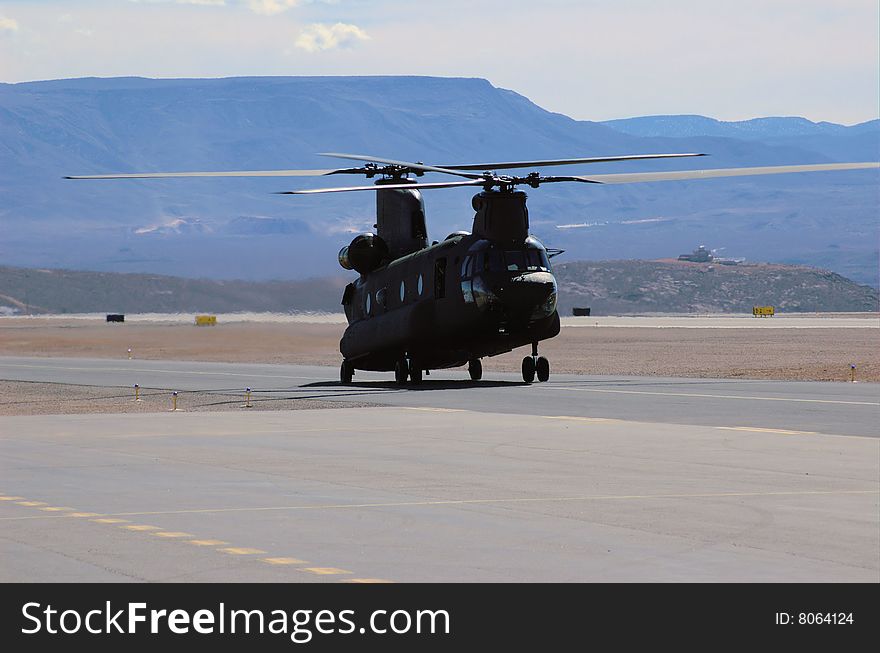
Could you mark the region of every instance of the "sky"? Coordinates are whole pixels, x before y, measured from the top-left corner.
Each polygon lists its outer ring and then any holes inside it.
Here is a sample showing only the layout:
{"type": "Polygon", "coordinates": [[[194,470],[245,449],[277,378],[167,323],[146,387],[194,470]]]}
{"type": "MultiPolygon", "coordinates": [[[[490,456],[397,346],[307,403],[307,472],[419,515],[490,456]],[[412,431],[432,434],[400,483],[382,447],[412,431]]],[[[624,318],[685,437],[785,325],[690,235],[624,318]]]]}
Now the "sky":
{"type": "Polygon", "coordinates": [[[0,82],[13,82],[89,76],[216,77],[247,75],[420,75],[485,78],[500,87],[515,90],[545,108],[584,120],[602,120],[652,114],[701,114],[724,120],[797,115],[813,120],[851,124],[880,117],[880,2],[876,0],[635,0],[363,0],[0,0],[0,82]]]}

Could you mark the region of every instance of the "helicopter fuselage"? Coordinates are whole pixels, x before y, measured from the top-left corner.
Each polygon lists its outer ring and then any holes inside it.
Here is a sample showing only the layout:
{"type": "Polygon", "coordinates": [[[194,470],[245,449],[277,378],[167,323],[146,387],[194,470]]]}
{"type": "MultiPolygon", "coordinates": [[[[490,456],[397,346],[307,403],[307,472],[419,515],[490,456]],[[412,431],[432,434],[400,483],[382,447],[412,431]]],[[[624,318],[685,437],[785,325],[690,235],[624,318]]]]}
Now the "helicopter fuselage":
{"type": "Polygon", "coordinates": [[[389,371],[405,356],[412,366],[425,370],[453,367],[553,337],[559,333],[559,317],[556,310],[557,286],[545,248],[535,237],[527,236],[520,241],[494,241],[477,234],[455,233],[443,241],[397,259],[367,274],[363,274],[345,289],[343,303],[349,324],[340,343],[340,351],[354,369],[389,371]]]}

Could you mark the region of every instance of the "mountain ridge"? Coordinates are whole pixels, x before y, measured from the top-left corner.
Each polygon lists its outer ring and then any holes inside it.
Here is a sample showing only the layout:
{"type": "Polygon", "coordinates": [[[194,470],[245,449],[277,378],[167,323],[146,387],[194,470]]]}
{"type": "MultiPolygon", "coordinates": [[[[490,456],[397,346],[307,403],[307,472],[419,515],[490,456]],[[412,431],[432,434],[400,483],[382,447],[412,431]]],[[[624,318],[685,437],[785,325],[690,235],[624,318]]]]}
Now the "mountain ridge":
{"type": "MultiPolygon", "coordinates": [[[[880,308],[877,290],[854,282],[827,270],[778,264],[723,265],[661,261],[620,260],[614,261],[574,261],[553,266],[559,283],[559,314],[570,315],[572,307],[590,306],[594,315],[656,312],[683,313],[749,313],[753,305],[773,305],[782,312],[827,312],[876,311],[880,308]]],[[[222,281],[173,277],[166,275],[16,268],[0,265],[0,314],[127,313],[340,312],[340,297],[348,279],[341,276],[295,281],[222,281]]]]}
{"type": "MultiPolygon", "coordinates": [[[[273,195],[277,191],[339,183],[340,179],[261,179],[76,182],[62,179],[63,175],[160,170],[215,170],[331,167],[336,163],[314,153],[344,150],[425,162],[513,160],[677,151],[709,152],[712,158],[571,167],[571,174],[807,163],[875,159],[880,137],[872,126],[841,132],[761,139],[724,136],[635,136],[601,122],[581,121],[544,109],[513,90],[501,89],[478,77],[237,77],[210,79],[88,78],[0,84],[0,259],[8,265],[160,273],[192,277],[268,279],[325,276],[336,272],[336,252],[356,233],[372,226],[375,200],[368,192],[293,198],[273,195]]],[[[657,258],[707,242],[753,260],[779,260],[829,267],[859,281],[877,285],[877,175],[870,170],[710,181],[594,187],[554,184],[529,192],[532,229],[547,245],[565,249],[578,258],[657,258]],[[560,229],[559,225],[608,223],[596,228],[560,229]]],[[[452,231],[471,228],[470,190],[426,191],[429,234],[438,239],[452,231]]]]}

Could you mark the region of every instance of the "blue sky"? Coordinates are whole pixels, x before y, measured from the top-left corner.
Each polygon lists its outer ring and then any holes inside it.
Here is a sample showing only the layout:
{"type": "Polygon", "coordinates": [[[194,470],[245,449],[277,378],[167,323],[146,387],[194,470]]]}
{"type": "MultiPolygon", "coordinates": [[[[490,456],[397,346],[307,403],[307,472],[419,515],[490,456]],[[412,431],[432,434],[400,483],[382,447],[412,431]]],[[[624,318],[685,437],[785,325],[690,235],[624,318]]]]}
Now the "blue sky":
{"type": "Polygon", "coordinates": [[[771,115],[794,115],[849,124],[879,117],[880,107],[880,4],[875,0],[663,0],[545,0],[541,2],[508,0],[437,0],[433,2],[386,0],[0,0],[0,81],[10,82],[84,76],[218,77],[240,75],[346,75],[413,74],[488,78],[496,86],[516,90],[544,107],[580,119],[596,120],[662,113],[696,113],[729,120],[771,115]]]}

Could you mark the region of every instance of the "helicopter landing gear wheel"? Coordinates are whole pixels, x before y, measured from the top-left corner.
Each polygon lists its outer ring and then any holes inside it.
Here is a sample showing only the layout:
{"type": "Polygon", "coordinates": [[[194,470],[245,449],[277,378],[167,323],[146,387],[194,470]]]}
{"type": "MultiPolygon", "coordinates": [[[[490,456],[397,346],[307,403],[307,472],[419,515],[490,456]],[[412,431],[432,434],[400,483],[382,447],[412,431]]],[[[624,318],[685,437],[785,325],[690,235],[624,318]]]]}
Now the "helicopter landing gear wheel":
{"type": "Polygon", "coordinates": [[[409,369],[410,378],[413,384],[417,384],[421,383],[422,379],[422,375],[423,371],[418,363],[414,360],[410,360],[409,369]]]}
{"type": "Polygon", "coordinates": [[[535,366],[537,378],[538,382],[544,382],[548,381],[550,373],[550,367],[548,359],[542,356],[537,358],[535,366]]]}
{"type": "Polygon", "coordinates": [[[525,356],[522,361],[522,377],[525,383],[532,383],[535,377],[536,369],[536,365],[535,358],[531,356],[525,356]]]}
{"type": "Polygon", "coordinates": [[[341,384],[346,385],[351,384],[354,373],[353,366],[347,360],[343,360],[340,367],[340,380],[341,384]]]}
{"type": "Polygon", "coordinates": [[[468,366],[468,372],[472,381],[477,381],[481,380],[482,376],[482,367],[480,359],[470,359],[468,366]]]}
{"type": "Polygon", "coordinates": [[[409,364],[405,358],[399,358],[395,365],[395,379],[398,384],[405,385],[409,374],[409,364]]]}

